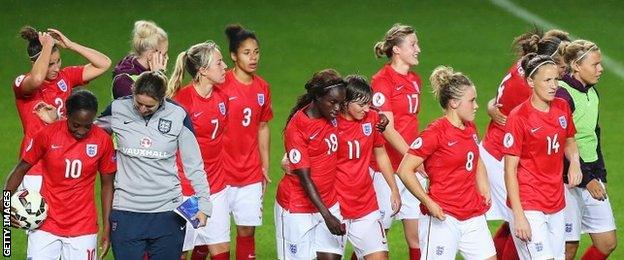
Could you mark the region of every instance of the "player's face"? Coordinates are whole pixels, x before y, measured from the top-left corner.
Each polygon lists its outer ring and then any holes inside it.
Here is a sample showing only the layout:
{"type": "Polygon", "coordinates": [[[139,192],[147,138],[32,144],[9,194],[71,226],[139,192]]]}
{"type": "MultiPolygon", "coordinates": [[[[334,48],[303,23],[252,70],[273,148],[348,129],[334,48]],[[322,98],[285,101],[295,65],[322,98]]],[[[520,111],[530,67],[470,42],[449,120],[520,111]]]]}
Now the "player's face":
{"type": "Polygon", "coordinates": [[[321,115],[328,120],[332,120],[335,119],[340,111],[341,105],[346,97],[346,90],[343,88],[334,87],[325,95],[319,98],[316,102],[318,108],[321,115]]]}
{"type": "Polygon", "coordinates": [[[249,38],[241,43],[236,53],[231,53],[231,57],[235,64],[237,68],[243,71],[248,74],[252,74],[256,72],[260,57],[259,45],[255,39],[249,38]]]}
{"type": "Polygon", "coordinates": [[[157,100],[147,95],[143,94],[138,94],[133,96],[135,107],[142,117],[146,117],[153,114],[158,108],[160,104],[161,103],[157,100]]]}
{"type": "Polygon", "coordinates": [[[464,93],[458,101],[457,108],[456,110],[458,115],[462,121],[474,121],[476,113],[478,106],[476,99],[477,98],[476,89],[474,86],[464,86],[464,93]]]}
{"type": "Polygon", "coordinates": [[[80,110],[68,115],[67,121],[69,132],[78,140],[82,139],[87,136],[93,124],[96,114],[95,112],[86,110],[80,110]]]}
{"type": "Polygon", "coordinates": [[[199,69],[203,76],[204,76],[213,84],[217,84],[225,82],[225,68],[227,67],[223,59],[222,55],[219,51],[215,51],[213,55],[213,59],[208,67],[203,68],[199,69]]]}
{"type": "Polygon", "coordinates": [[[546,64],[539,67],[533,79],[528,80],[529,85],[533,87],[533,91],[536,96],[541,100],[545,102],[550,102],[555,98],[555,94],[558,88],[557,79],[559,75],[557,66],[553,64],[546,64]]]}
{"type": "Polygon", "coordinates": [[[365,100],[366,101],[359,101],[349,102],[347,105],[347,111],[348,117],[350,117],[356,120],[362,120],[370,109],[370,102],[365,100]]]}
{"type": "Polygon", "coordinates": [[[406,36],[400,44],[394,47],[393,46],[394,55],[397,55],[399,59],[405,63],[410,66],[418,65],[419,61],[418,60],[418,56],[421,51],[418,44],[418,39],[415,34],[411,34],[406,36]]]}
{"type": "Polygon", "coordinates": [[[61,66],[61,62],[60,51],[56,48],[52,53],[50,57],[50,59],[46,76],[46,79],[50,80],[54,80],[58,76],[61,66]]]}
{"type": "Polygon", "coordinates": [[[593,85],[597,84],[603,71],[603,68],[601,64],[602,59],[600,51],[593,51],[588,53],[584,59],[578,62],[573,66],[581,81],[587,85],[593,85]]]}

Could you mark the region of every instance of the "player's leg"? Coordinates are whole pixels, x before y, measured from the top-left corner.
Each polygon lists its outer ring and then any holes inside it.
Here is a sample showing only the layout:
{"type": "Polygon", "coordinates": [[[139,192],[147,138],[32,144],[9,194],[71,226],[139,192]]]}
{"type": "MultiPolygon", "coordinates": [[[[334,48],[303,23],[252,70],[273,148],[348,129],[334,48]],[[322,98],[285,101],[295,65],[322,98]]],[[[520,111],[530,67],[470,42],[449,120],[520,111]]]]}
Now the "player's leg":
{"type": "Polygon", "coordinates": [[[90,235],[85,235],[76,237],[68,238],[63,239],[63,243],[62,254],[61,259],[66,259],[70,260],[75,259],[82,259],[93,260],[97,259],[97,234],[92,234],[90,235]]]}
{"type": "Polygon", "coordinates": [[[28,236],[27,255],[27,259],[57,260],[58,260],[61,255],[62,251],[62,243],[61,238],[54,235],[50,233],[40,230],[37,230],[29,232],[28,236]]]}
{"type": "Polygon", "coordinates": [[[496,259],[496,250],[484,215],[482,215],[459,222],[461,232],[461,236],[458,247],[464,259],[487,259],[492,260],[496,259]]]}
{"type": "Polygon", "coordinates": [[[237,226],[236,251],[236,259],[251,259],[255,258],[255,242],[254,238],[255,234],[255,227],[262,225],[262,200],[263,196],[262,187],[262,182],[256,183],[241,187],[230,187],[228,194],[228,198],[230,205],[230,209],[237,226]]]}
{"type": "MultiPolygon", "coordinates": [[[[322,217],[319,213],[312,214],[316,220],[319,224],[314,228],[314,239],[313,248],[316,253],[317,259],[324,260],[341,259],[343,252],[344,254],[345,237],[333,235],[329,230],[322,217]]],[[[339,204],[337,203],[329,208],[330,213],[341,221],[342,221],[342,216],[340,213],[339,204]]]]}
{"type": "Polygon", "coordinates": [[[616,229],[613,213],[609,198],[602,201],[597,200],[592,197],[586,189],[581,189],[577,188],[582,198],[583,206],[581,221],[582,231],[590,234],[593,245],[584,253],[583,258],[586,259],[606,259],[610,253],[614,251],[617,245],[617,241],[615,229],[616,229]]]}
{"type": "Polygon", "coordinates": [[[115,259],[142,259],[146,252],[147,244],[145,231],[149,229],[149,223],[143,214],[125,211],[116,210],[112,209],[110,216],[111,233],[110,237],[111,241],[111,248],[115,259]]]}
{"type": "Polygon", "coordinates": [[[193,251],[193,260],[198,259],[205,259],[209,254],[211,259],[216,260],[229,259],[230,257],[229,247],[230,239],[230,228],[229,207],[227,197],[227,188],[211,195],[211,200],[213,203],[213,209],[211,217],[205,227],[198,229],[198,235],[195,241],[195,248],[193,251]]]}
{"type": "Polygon", "coordinates": [[[550,245],[551,249],[555,259],[565,259],[565,223],[564,210],[559,211],[559,212],[547,215],[547,221],[549,233],[548,234],[548,238],[550,245]]]}
{"type": "Polygon", "coordinates": [[[455,259],[456,254],[458,249],[458,245],[461,234],[458,225],[459,222],[454,218],[448,215],[444,221],[441,221],[428,215],[423,215],[419,220],[419,231],[420,245],[422,250],[421,259],[446,259],[450,260],[455,259]]]}
{"type": "Polygon", "coordinates": [[[317,221],[312,214],[293,214],[284,209],[277,203],[275,203],[274,210],[275,225],[276,229],[276,243],[278,259],[283,260],[299,259],[304,260],[313,259],[316,255],[313,249],[314,233],[315,226],[324,224],[317,221]]]}
{"type": "Polygon", "coordinates": [[[377,211],[375,211],[361,218],[347,221],[347,238],[353,246],[354,252],[357,258],[369,260],[388,259],[388,250],[387,239],[381,221],[381,214],[377,211]]]}
{"type": "Polygon", "coordinates": [[[182,251],[186,226],[186,220],[175,213],[171,211],[170,212],[152,213],[147,214],[148,222],[151,226],[151,228],[148,232],[147,252],[150,260],[164,260],[179,259],[182,251]]]}
{"type": "MultiPolygon", "coordinates": [[[[420,210],[420,201],[403,185],[401,181],[397,181],[397,185],[399,186],[402,203],[401,211],[396,216],[396,218],[402,220],[405,237],[409,250],[410,259],[420,259],[421,251],[419,243],[418,230],[419,228],[418,219],[421,215],[420,210]]],[[[419,174],[415,173],[423,187],[427,187],[427,180],[419,174]]]]}
{"type": "MultiPolygon", "coordinates": [[[[187,259],[187,255],[189,251],[194,250],[195,245],[195,241],[197,237],[197,233],[191,223],[187,221],[185,230],[185,234],[183,242],[183,250],[181,258],[181,260],[183,260],[187,259]]],[[[183,201],[187,200],[190,197],[184,196],[183,201]]]]}
{"type": "Polygon", "coordinates": [[[579,245],[580,237],[581,239],[581,220],[580,197],[577,188],[572,187],[568,188],[564,188],[565,192],[566,205],[564,210],[565,232],[565,236],[566,244],[565,249],[566,259],[570,260],[575,259],[579,245]]]}
{"type": "MultiPolygon", "coordinates": [[[[391,228],[393,218],[392,216],[392,209],[390,201],[391,191],[389,186],[383,177],[382,172],[376,172],[371,168],[369,168],[369,172],[373,181],[373,185],[375,192],[381,216],[381,222],[385,231],[391,228]]],[[[397,184],[401,181],[398,179],[397,184]]]]}
{"type": "MultiPolygon", "coordinates": [[[[522,241],[513,234],[514,243],[520,259],[554,259],[555,256],[552,250],[550,233],[548,224],[549,216],[539,211],[524,211],[524,213],[531,229],[531,241],[522,241]]],[[[516,231],[513,230],[514,222],[513,218],[510,223],[512,229],[512,234],[516,231]]],[[[563,230],[561,230],[561,237],[563,237],[563,230]]],[[[561,223],[562,227],[565,224],[561,223]]]]}

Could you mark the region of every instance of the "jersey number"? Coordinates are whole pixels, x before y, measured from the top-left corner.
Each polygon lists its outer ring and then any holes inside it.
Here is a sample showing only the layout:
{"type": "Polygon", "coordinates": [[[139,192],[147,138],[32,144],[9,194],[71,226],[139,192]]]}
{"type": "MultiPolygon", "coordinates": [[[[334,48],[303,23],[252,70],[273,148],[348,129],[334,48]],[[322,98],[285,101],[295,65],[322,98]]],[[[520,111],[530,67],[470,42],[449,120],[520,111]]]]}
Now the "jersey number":
{"type": "Polygon", "coordinates": [[[218,119],[212,119],[210,122],[215,125],[212,135],[212,139],[213,141],[216,137],[217,132],[219,127],[219,123],[218,119]]]}
{"type": "Polygon", "coordinates": [[[246,127],[250,125],[251,121],[252,112],[251,108],[247,107],[243,109],[243,116],[242,125],[246,127]]]}
{"type": "Polygon", "coordinates": [[[349,153],[349,159],[359,159],[360,157],[360,145],[359,141],[355,140],[353,141],[347,141],[349,153]]]}
{"type": "Polygon", "coordinates": [[[65,159],[66,166],[65,173],[65,177],[68,178],[73,178],[75,179],[80,177],[82,168],[82,164],[81,160],[75,159],[77,160],[73,160],[65,159]]]}
{"type": "Polygon", "coordinates": [[[475,157],[473,152],[471,151],[470,150],[467,154],[467,161],[465,167],[467,171],[472,171],[472,170],[474,166],[474,161],[475,157]]]}
{"type": "Polygon", "coordinates": [[[407,94],[406,96],[408,100],[408,113],[414,114],[417,112],[418,104],[418,94],[407,94]]]}
{"type": "Polygon", "coordinates": [[[60,98],[56,98],[54,102],[57,107],[57,114],[58,118],[61,118],[63,115],[62,111],[64,104],[62,99],[60,98]]]}
{"type": "Polygon", "coordinates": [[[556,133],[552,139],[550,136],[547,136],[547,146],[548,144],[547,150],[547,154],[550,155],[553,153],[553,149],[554,151],[554,153],[559,153],[558,152],[560,145],[557,138],[559,136],[556,133]]]}
{"type": "Polygon", "coordinates": [[[338,142],[337,137],[335,134],[331,134],[329,137],[329,139],[327,138],[324,139],[328,147],[327,155],[328,153],[328,155],[332,153],[332,152],[336,152],[338,147],[338,142]]]}

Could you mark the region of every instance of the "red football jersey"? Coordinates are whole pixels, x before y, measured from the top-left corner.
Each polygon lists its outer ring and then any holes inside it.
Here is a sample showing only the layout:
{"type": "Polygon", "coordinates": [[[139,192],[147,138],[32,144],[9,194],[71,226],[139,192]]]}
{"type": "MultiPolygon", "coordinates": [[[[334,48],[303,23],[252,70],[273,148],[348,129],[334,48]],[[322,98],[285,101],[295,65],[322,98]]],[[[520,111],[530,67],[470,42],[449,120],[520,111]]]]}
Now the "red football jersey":
{"type": "MultiPolygon", "coordinates": [[[[419,76],[415,73],[411,71],[404,75],[397,72],[392,68],[390,64],[387,64],[372,77],[371,83],[374,94],[372,100],[373,105],[383,112],[392,112],[394,119],[394,127],[409,145],[418,135],[419,127],[418,114],[420,106],[420,95],[422,82],[419,76]]],[[[393,167],[396,171],[404,155],[397,151],[388,143],[386,148],[393,167]]],[[[371,166],[378,171],[376,162],[372,162],[371,166]]]]}
{"type": "MultiPolygon", "coordinates": [[[[284,134],[285,150],[287,151],[289,160],[289,166],[291,170],[309,168],[311,178],[317,189],[323,202],[328,208],[334,205],[337,201],[335,186],[337,157],[336,152],[338,148],[337,125],[336,119],[330,122],[323,118],[317,119],[311,119],[304,112],[306,107],[297,112],[288,123],[284,134]]],[[[308,197],[301,185],[298,176],[286,174],[282,179],[278,185],[277,196],[277,203],[292,213],[314,213],[319,211],[308,197]]]]}
{"type": "Polygon", "coordinates": [[[341,116],[338,117],[338,160],[336,178],[337,178],[336,187],[342,215],[347,219],[356,219],[365,216],[379,208],[372,180],[369,171],[370,162],[374,155],[373,148],[385,145],[385,140],[380,132],[375,129],[375,126],[380,119],[376,111],[370,110],[362,120],[356,120],[350,121],[341,116]]]}
{"type": "Polygon", "coordinates": [[[43,174],[43,181],[41,193],[47,204],[49,209],[47,217],[40,229],[58,236],[71,237],[93,234],[97,234],[98,230],[94,193],[95,180],[98,171],[102,174],[111,174],[116,172],[115,152],[112,140],[108,133],[94,124],[86,137],[80,140],[75,139],[69,132],[66,120],[62,120],[45,127],[35,137],[32,145],[26,150],[23,160],[31,164],[40,162],[46,170],[43,174]]]}
{"type": "MultiPolygon", "coordinates": [[[[508,74],[503,79],[499,87],[495,102],[497,104],[501,105],[499,109],[503,115],[509,115],[510,111],[528,99],[532,95],[532,90],[524,78],[524,72],[520,65],[520,60],[509,69],[508,74]]],[[[483,146],[488,152],[498,160],[502,160],[503,154],[503,147],[502,143],[505,132],[505,127],[496,123],[491,120],[483,140],[483,146]]]]}
{"type": "Polygon", "coordinates": [[[521,204],[524,210],[537,210],[548,214],[560,211],[565,205],[563,176],[563,157],[567,138],[573,138],[576,131],[569,106],[565,100],[556,97],[552,102],[548,112],[543,112],[534,108],[530,100],[523,103],[510,113],[507,122],[507,132],[504,137],[504,153],[508,155],[519,156],[519,161],[517,172],[521,204]]]}
{"type": "MultiPolygon", "coordinates": [[[[177,102],[186,110],[191,120],[200,149],[210,188],[211,193],[217,193],[225,188],[225,174],[223,162],[224,153],[223,150],[223,132],[227,123],[227,99],[222,95],[218,89],[214,88],[210,97],[204,98],[198,94],[193,84],[189,84],[180,90],[173,98],[177,102]]],[[[195,193],[189,181],[184,174],[184,169],[178,156],[177,162],[178,170],[178,174],[180,178],[183,195],[190,196],[195,193]]]]}
{"type": "Polygon", "coordinates": [[[226,180],[227,184],[238,187],[260,182],[264,179],[262,171],[262,163],[260,157],[258,141],[258,133],[260,122],[267,122],[273,118],[273,114],[271,102],[271,95],[268,83],[258,76],[254,74],[252,83],[248,85],[241,83],[235,78],[233,70],[229,70],[226,74],[224,83],[219,86],[222,91],[228,98],[229,102],[228,113],[229,123],[224,135],[225,153],[225,160],[226,180]]]}
{"type": "MultiPolygon", "coordinates": [[[[86,84],[82,79],[83,66],[72,66],[61,69],[56,79],[48,81],[44,81],[38,89],[27,95],[22,92],[21,87],[23,81],[29,74],[20,75],[16,78],[13,85],[13,89],[15,96],[17,110],[22,124],[24,136],[22,140],[20,151],[20,157],[23,157],[27,147],[32,144],[33,139],[37,132],[46,125],[35,113],[35,109],[39,103],[43,102],[57,107],[59,115],[65,115],[65,101],[69,96],[73,87],[86,84]]],[[[39,164],[32,166],[28,173],[30,175],[41,175],[43,170],[39,164]]]]}
{"type": "MultiPolygon", "coordinates": [[[[484,203],[484,197],[477,191],[476,176],[479,159],[478,138],[477,129],[473,122],[466,122],[463,130],[452,125],[445,116],[432,122],[421,134],[410,147],[409,153],[424,159],[424,166],[429,178],[429,187],[428,194],[442,209],[446,213],[460,220],[465,220],[483,214],[488,210],[489,206],[484,203]]],[[[421,203],[421,210],[424,214],[428,214],[427,208],[421,203]]]]}

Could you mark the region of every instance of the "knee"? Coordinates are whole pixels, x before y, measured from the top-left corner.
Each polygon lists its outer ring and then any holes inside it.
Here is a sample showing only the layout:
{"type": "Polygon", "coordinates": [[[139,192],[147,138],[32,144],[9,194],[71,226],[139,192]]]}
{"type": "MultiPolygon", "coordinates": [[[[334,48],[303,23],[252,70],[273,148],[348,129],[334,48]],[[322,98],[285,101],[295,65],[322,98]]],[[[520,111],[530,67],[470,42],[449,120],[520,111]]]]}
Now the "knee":
{"type": "Polygon", "coordinates": [[[237,229],[237,235],[241,237],[249,237],[254,236],[255,232],[255,227],[251,226],[238,226],[237,229]]]}
{"type": "Polygon", "coordinates": [[[616,240],[615,237],[612,239],[605,239],[599,242],[600,243],[595,243],[594,245],[597,249],[606,254],[609,254],[614,251],[617,246],[617,238],[616,240]]]}

